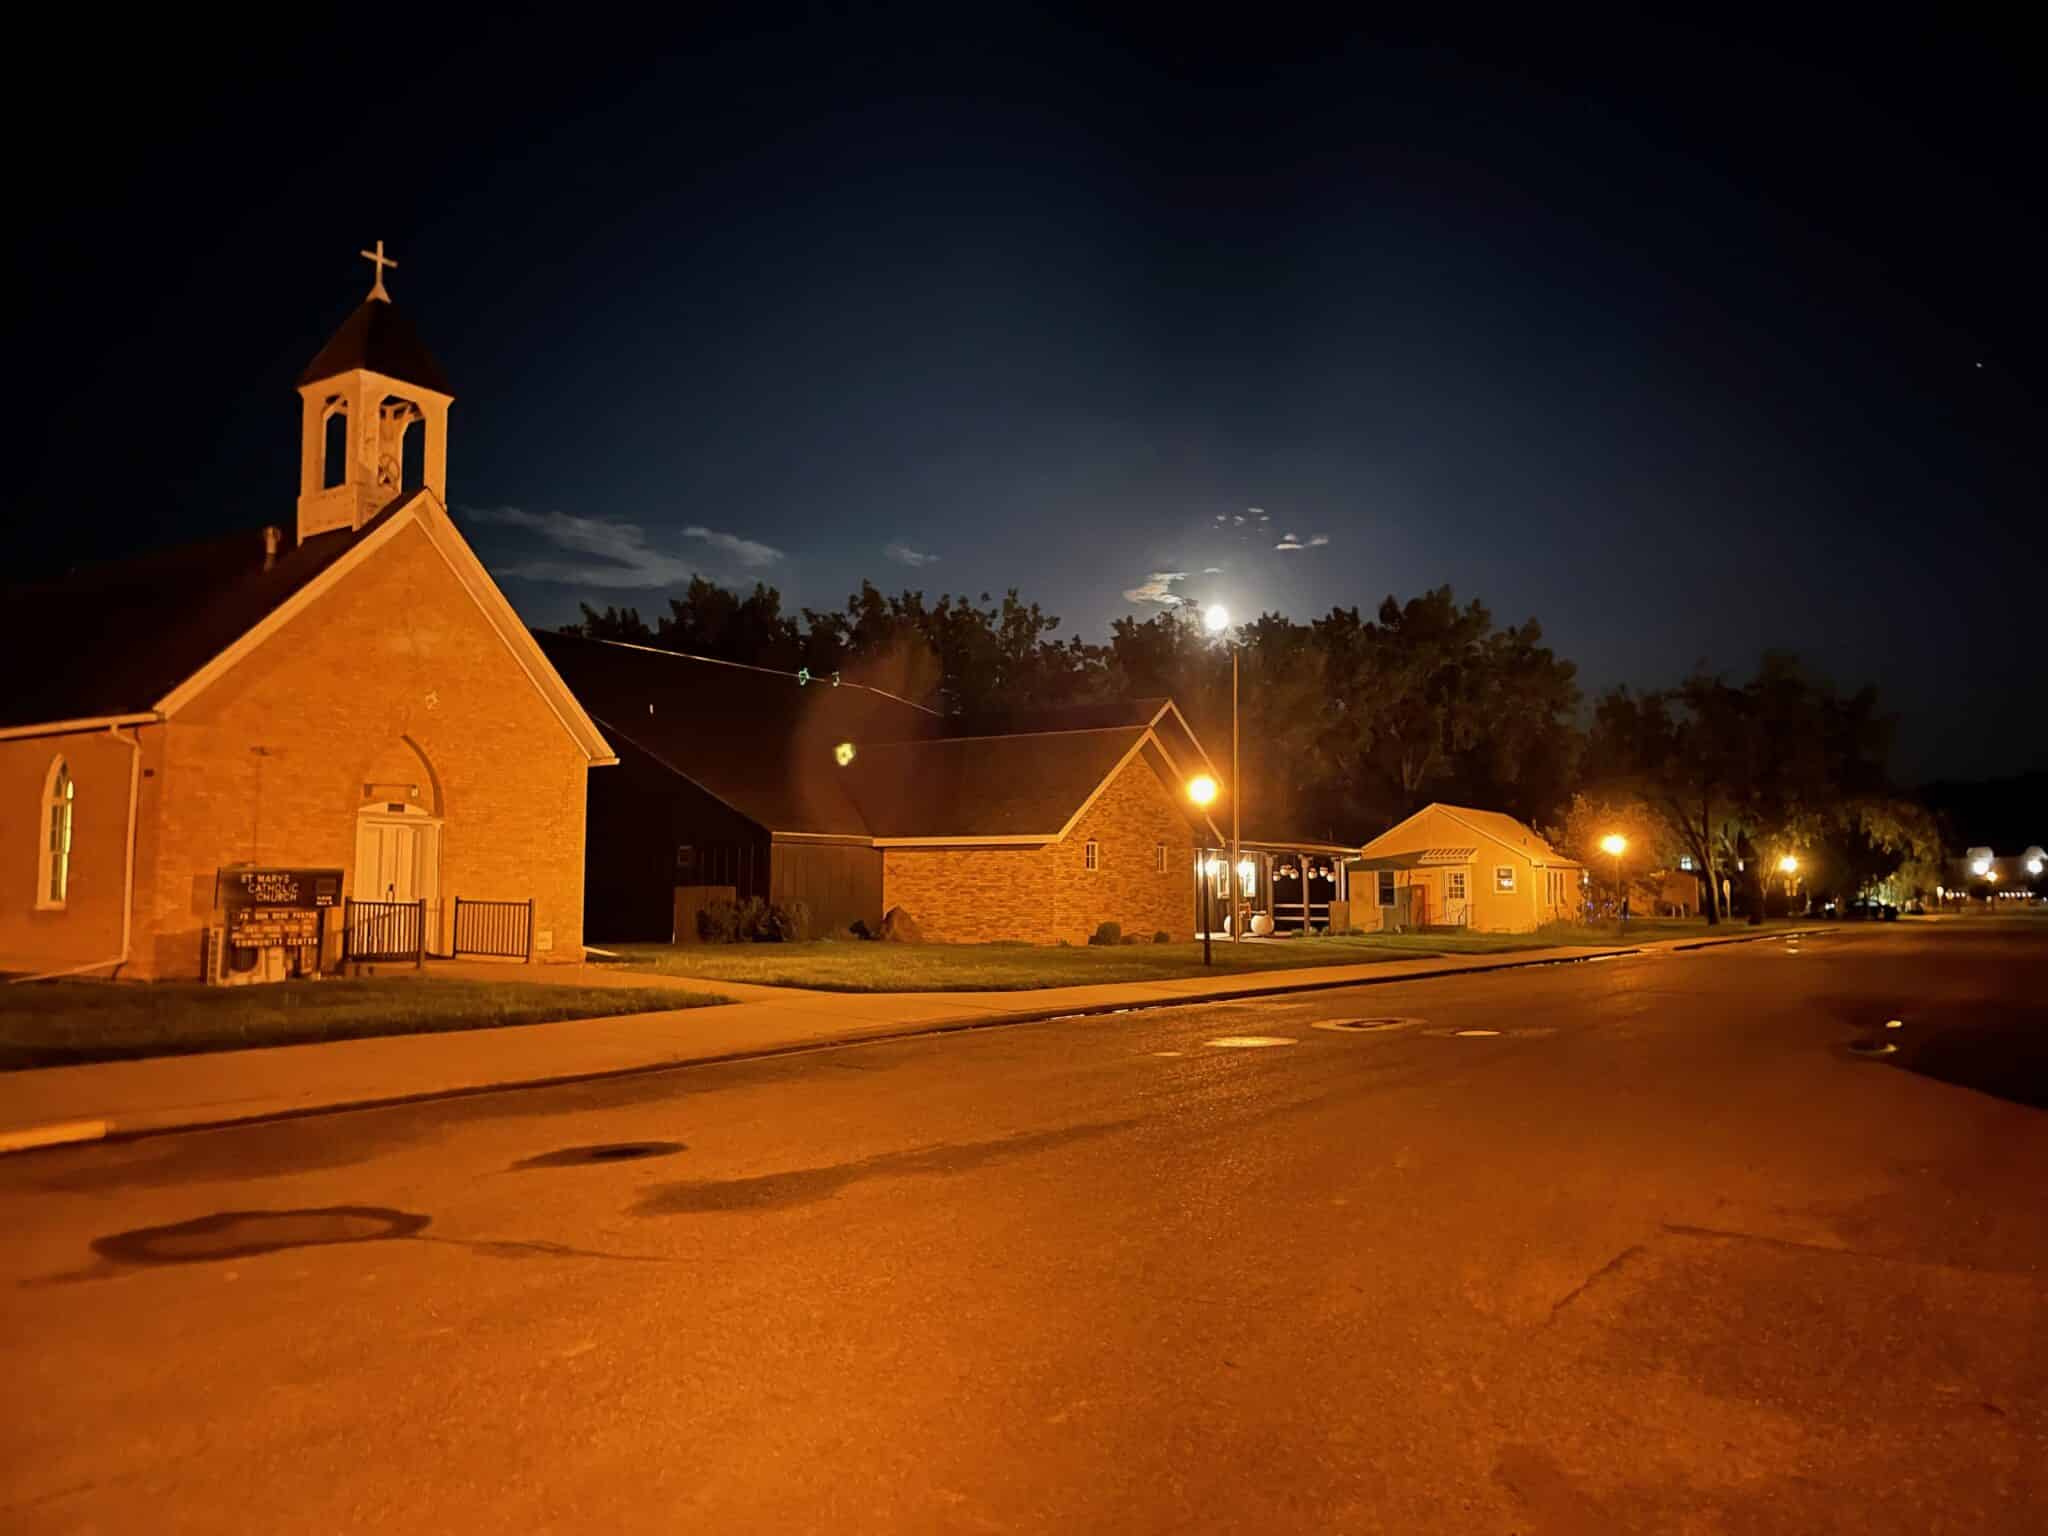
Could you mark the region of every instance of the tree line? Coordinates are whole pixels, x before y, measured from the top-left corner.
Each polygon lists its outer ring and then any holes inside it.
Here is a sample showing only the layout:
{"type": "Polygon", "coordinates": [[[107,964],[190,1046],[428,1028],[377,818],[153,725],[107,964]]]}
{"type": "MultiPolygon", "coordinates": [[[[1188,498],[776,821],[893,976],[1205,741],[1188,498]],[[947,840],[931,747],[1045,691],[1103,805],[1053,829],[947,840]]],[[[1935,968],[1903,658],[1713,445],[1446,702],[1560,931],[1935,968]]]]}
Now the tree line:
{"type": "MultiPolygon", "coordinates": [[[[1752,680],[1737,683],[1702,671],[1663,691],[1611,690],[1588,703],[1573,664],[1545,645],[1538,622],[1500,626],[1482,602],[1459,602],[1447,585],[1370,612],[1340,606],[1306,623],[1268,612],[1234,630],[1248,834],[1368,838],[1433,800],[1503,810],[1538,828],[1597,873],[1610,867],[1599,841],[1615,831],[1630,839],[1623,878],[1685,867],[1700,875],[1701,909],[1715,922],[1735,908],[1754,915],[1782,896],[1932,893],[1943,847],[1936,819],[1886,778],[1891,726],[1871,689],[1843,695],[1787,654],[1766,655],[1752,680]]],[[[1106,644],[1059,637],[1060,619],[1009,590],[999,598],[883,592],[866,581],[841,610],[785,612],[779,591],[763,583],[741,594],[697,577],[650,625],[636,608],[589,608],[566,632],[871,684],[964,718],[986,719],[1120,698],[1171,697],[1212,752],[1230,736],[1231,648],[1205,634],[1191,606],[1116,620],[1106,644]]]]}

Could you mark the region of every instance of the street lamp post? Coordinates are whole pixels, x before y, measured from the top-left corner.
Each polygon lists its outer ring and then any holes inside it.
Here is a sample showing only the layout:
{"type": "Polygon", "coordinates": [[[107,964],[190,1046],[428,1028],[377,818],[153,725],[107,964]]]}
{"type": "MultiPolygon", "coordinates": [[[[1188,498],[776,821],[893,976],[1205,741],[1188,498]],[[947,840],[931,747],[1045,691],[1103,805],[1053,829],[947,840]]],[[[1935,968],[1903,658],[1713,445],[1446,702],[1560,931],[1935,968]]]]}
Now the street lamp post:
{"type": "Polygon", "coordinates": [[[1613,857],[1614,865],[1614,883],[1618,932],[1622,931],[1622,903],[1621,860],[1627,846],[1626,838],[1618,834],[1609,834],[1602,839],[1601,848],[1613,857]]]}
{"type": "MultiPolygon", "coordinates": [[[[1238,648],[1234,642],[1229,643],[1232,664],[1231,731],[1232,790],[1231,813],[1232,822],[1229,858],[1232,943],[1239,943],[1242,927],[1241,896],[1241,845],[1240,840],[1242,789],[1239,734],[1239,671],[1238,648]]],[[[1221,604],[1212,604],[1203,611],[1203,626],[1212,635],[1221,636],[1229,629],[1230,617],[1227,608],[1221,604]]]]}
{"type": "Polygon", "coordinates": [[[1796,856],[1788,853],[1781,857],[1778,866],[1785,879],[1785,892],[1787,899],[1787,916],[1791,917],[1791,908],[1793,893],[1793,879],[1799,867],[1799,862],[1796,856]]]}
{"type": "MultiPolygon", "coordinates": [[[[1197,865],[1202,894],[1202,920],[1203,962],[1205,966],[1212,965],[1211,938],[1210,891],[1212,878],[1206,842],[1197,865]]],[[[1213,800],[1217,791],[1215,781],[1206,774],[1191,780],[1187,787],[1190,800],[1198,807],[1206,808],[1213,800]]]]}

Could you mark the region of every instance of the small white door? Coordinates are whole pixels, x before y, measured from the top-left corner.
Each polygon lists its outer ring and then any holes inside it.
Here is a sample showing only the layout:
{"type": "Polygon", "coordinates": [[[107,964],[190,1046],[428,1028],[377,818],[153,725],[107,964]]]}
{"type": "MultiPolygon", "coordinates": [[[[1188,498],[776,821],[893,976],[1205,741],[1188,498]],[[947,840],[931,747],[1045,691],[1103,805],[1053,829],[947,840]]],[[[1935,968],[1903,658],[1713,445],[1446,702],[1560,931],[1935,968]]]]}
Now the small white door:
{"type": "Polygon", "coordinates": [[[425,901],[426,943],[430,952],[438,948],[438,823],[425,817],[366,814],[358,817],[355,875],[352,894],[357,901],[401,903],[425,901]]]}

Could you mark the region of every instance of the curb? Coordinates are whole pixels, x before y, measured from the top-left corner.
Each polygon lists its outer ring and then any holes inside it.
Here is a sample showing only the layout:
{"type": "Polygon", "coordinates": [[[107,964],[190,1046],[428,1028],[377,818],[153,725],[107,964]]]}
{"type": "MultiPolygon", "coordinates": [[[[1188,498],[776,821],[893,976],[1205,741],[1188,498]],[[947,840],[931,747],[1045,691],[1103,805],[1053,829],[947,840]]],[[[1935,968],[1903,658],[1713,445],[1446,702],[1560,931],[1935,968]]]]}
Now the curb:
{"type": "Polygon", "coordinates": [[[103,1119],[64,1121],[0,1132],[0,1155],[106,1139],[112,1130],[111,1122],[103,1119]]]}
{"type": "Polygon", "coordinates": [[[1671,946],[1673,952],[1701,950],[1716,947],[1780,939],[1819,936],[1836,932],[1834,928],[1815,928],[1817,929],[1779,930],[1770,932],[1675,943],[1671,946]]]}
{"type": "MultiPolygon", "coordinates": [[[[1074,1007],[1045,1007],[929,1021],[895,1030],[822,1039],[608,1069],[422,1091],[176,1124],[125,1129],[111,1119],[76,1121],[0,1134],[0,1156],[89,1140],[130,1141],[522,1091],[614,1081],[744,1061],[765,1060],[829,1050],[1068,1019],[1360,987],[1390,985],[1553,966],[1577,965],[1644,954],[1639,945],[1536,960],[1510,960],[1383,976],[1313,981],[1247,988],[1225,994],[1152,997],[1074,1007]]],[[[1672,946],[1676,949],[1696,949],[1790,936],[1778,932],[1672,946]]],[[[1831,930],[1799,930],[1802,936],[1831,930]]]]}

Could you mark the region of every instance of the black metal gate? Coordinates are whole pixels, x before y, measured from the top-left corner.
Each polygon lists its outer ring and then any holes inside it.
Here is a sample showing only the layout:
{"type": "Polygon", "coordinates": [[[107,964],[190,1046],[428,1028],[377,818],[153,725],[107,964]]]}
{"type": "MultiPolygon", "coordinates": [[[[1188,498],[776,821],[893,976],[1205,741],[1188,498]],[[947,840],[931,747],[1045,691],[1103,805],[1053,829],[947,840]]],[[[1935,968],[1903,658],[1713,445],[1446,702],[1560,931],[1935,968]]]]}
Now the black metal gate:
{"type": "Polygon", "coordinates": [[[533,902],[467,900],[457,897],[454,902],[452,955],[517,958],[531,961],[533,902]]]}
{"type": "Polygon", "coordinates": [[[344,904],[343,961],[352,962],[411,960],[416,966],[423,964],[425,949],[425,901],[401,902],[360,901],[350,898],[344,904]]]}

